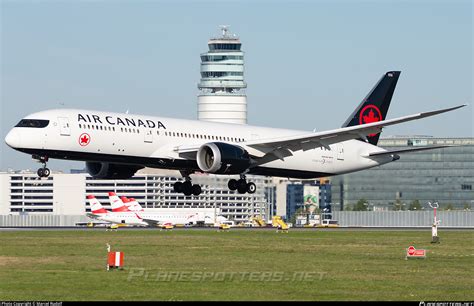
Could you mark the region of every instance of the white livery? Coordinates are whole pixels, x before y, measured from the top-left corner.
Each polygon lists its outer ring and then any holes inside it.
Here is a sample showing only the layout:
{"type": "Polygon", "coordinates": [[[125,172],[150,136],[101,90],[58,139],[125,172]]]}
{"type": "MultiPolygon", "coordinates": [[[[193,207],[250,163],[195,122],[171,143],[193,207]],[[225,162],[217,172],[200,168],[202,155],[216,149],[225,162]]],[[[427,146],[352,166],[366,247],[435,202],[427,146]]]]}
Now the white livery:
{"type": "Polygon", "coordinates": [[[383,127],[440,114],[459,108],[465,105],[434,111],[415,114],[393,119],[385,119],[400,72],[391,70],[385,74],[349,117],[341,128],[320,132],[270,128],[246,125],[207,122],[128,114],[75,109],[59,109],[43,111],[26,116],[9,132],[5,139],[6,143],[16,150],[29,154],[44,164],[38,171],[38,176],[49,176],[50,170],[45,166],[49,158],[85,161],[88,172],[95,178],[130,178],[139,169],[146,167],[180,170],[185,180],[174,185],[175,191],[197,196],[201,193],[201,186],[191,183],[190,174],[200,172],[228,175],[239,174],[241,178],[229,180],[228,188],[243,193],[256,191],[255,184],[246,180],[246,174],[301,178],[311,178],[324,177],[366,169],[397,160],[402,153],[443,147],[420,147],[404,150],[388,151],[376,145],[383,127]]]}

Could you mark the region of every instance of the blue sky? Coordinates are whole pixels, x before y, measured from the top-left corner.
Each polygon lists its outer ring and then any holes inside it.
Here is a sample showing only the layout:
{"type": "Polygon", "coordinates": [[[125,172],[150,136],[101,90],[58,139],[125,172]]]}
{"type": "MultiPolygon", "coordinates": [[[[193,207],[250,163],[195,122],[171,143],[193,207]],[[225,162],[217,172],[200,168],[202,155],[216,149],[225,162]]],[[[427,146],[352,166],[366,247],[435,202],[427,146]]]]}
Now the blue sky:
{"type": "MultiPolygon", "coordinates": [[[[2,1],[1,5],[1,80],[0,168],[37,168],[27,155],[13,151],[4,144],[3,139],[9,129],[28,113],[51,108],[68,107],[148,114],[193,119],[197,118],[197,102],[200,54],[206,51],[209,37],[218,35],[220,24],[231,25],[230,30],[240,36],[245,54],[245,77],[248,84],[248,124],[309,130],[323,130],[339,127],[386,70],[402,70],[388,118],[467,103],[468,107],[453,113],[387,128],[382,135],[422,135],[466,137],[474,137],[473,76],[473,52],[472,1],[154,1],[2,1]]],[[[52,169],[82,168],[82,163],[54,161],[49,164],[52,169]]]]}

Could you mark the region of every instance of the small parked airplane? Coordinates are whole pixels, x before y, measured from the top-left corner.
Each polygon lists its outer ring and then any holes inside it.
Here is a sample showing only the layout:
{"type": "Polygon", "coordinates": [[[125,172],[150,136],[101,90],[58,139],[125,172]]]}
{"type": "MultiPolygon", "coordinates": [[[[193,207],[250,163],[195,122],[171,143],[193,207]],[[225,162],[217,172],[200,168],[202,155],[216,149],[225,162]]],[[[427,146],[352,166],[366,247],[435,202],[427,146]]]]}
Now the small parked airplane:
{"type": "MultiPolygon", "coordinates": [[[[97,199],[92,195],[88,195],[87,198],[89,201],[91,209],[91,213],[86,213],[89,218],[112,223],[135,226],[149,226],[167,228],[173,227],[178,224],[184,225],[191,224],[196,224],[202,217],[197,213],[190,214],[188,213],[180,213],[167,211],[165,212],[145,212],[144,210],[138,202],[129,206],[122,202],[114,192],[110,192],[109,196],[111,203],[112,211],[107,211],[97,199]]],[[[216,216],[218,222],[228,220],[221,216],[216,216]]],[[[208,221],[204,215],[204,222],[208,221]]],[[[131,202],[130,200],[127,204],[131,202]]]]}

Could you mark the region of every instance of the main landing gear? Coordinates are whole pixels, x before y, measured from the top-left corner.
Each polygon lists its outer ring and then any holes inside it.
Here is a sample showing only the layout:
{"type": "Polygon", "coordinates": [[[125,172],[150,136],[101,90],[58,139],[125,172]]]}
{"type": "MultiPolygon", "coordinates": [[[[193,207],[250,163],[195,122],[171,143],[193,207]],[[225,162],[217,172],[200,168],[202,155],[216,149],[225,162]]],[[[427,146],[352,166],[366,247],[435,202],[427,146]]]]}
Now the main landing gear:
{"type": "Polygon", "coordinates": [[[45,178],[49,176],[51,172],[50,173],[50,169],[46,167],[47,161],[50,159],[46,156],[41,156],[33,155],[32,157],[40,162],[43,166],[37,170],[37,174],[41,179],[41,177],[45,177],[45,178]]]}
{"type": "Polygon", "coordinates": [[[185,176],[185,181],[183,182],[178,182],[174,183],[173,188],[175,192],[182,193],[186,196],[192,196],[190,195],[198,196],[200,195],[202,191],[201,186],[196,184],[192,184],[191,179],[189,176],[185,176]]]}
{"type": "Polygon", "coordinates": [[[228,188],[232,191],[236,190],[241,194],[247,193],[252,194],[256,192],[256,185],[252,182],[247,182],[245,176],[246,175],[241,175],[239,180],[231,179],[229,180],[228,184],[228,188]]]}

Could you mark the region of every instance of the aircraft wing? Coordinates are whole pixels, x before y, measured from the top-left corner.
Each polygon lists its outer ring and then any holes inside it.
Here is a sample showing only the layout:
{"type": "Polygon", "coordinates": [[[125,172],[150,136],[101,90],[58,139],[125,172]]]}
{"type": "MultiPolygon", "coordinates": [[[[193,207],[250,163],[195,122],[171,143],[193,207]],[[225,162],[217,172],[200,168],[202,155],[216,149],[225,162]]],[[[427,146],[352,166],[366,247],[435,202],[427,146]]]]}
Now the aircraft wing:
{"type": "Polygon", "coordinates": [[[86,213],[87,217],[92,218],[90,219],[95,219],[99,220],[101,217],[101,216],[96,214],[90,213],[86,213]]]}
{"type": "Polygon", "coordinates": [[[270,139],[264,139],[252,141],[244,143],[246,145],[257,149],[268,150],[268,149],[273,150],[281,148],[285,148],[294,151],[303,150],[303,151],[319,147],[327,147],[332,144],[348,140],[361,138],[366,140],[366,136],[379,133],[384,127],[410,121],[421,119],[457,109],[467,105],[462,105],[454,107],[428,112],[420,113],[392,119],[386,120],[360,125],[342,128],[316,133],[309,133],[304,135],[270,139]]]}
{"type": "MultiPolygon", "coordinates": [[[[278,159],[282,160],[286,157],[293,155],[292,152],[302,150],[304,151],[321,147],[330,149],[329,145],[353,139],[362,139],[366,140],[368,135],[380,133],[384,127],[394,125],[405,122],[421,119],[461,108],[467,105],[464,105],[432,111],[419,113],[392,119],[365,124],[341,128],[320,132],[314,132],[300,135],[254,140],[237,144],[243,147],[255,158],[254,166],[269,162],[278,159]]],[[[196,159],[196,153],[199,148],[198,146],[181,146],[174,149],[181,157],[189,159],[196,159]]]]}
{"type": "Polygon", "coordinates": [[[159,221],[152,219],[143,218],[136,213],[134,214],[138,217],[137,218],[144,222],[148,224],[148,226],[159,226],[162,224],[159,221]]]}
{"type": "Polygon", "coordinates": [[[153,226],[156,227],[161,225],[161,223],[159,221],[151,219],[143,219],[141,220],[147,223],[148,223],[149,226],[153,226]]]}

